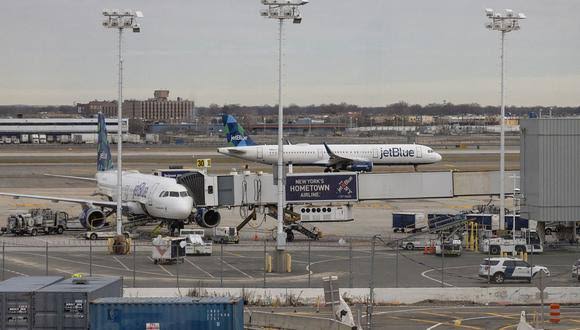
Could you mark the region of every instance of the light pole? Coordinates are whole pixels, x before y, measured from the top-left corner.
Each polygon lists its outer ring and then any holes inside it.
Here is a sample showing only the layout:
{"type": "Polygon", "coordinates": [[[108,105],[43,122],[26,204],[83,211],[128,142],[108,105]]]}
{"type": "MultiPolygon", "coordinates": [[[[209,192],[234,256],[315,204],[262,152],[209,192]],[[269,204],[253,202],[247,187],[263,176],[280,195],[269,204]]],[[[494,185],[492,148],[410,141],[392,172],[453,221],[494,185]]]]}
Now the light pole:
{"type": "Polygon", "coordinates": [[[505,9],[503,13],[496,12],[492,9],[486,8],[485,12],[490,21],[485,24],[485,27],[493,31],[501,31],[501,52],[500,56],[501,64],[501,108],[500,131],[500,216],[500,223],[505,221],[505,189],[504,185],[505,165],[505,99],[504,76],[505,61],[504,60],[504,48],[505,34],[512,31],[516,31],[520,29],[519,20],[527,18],[523,13],[518,13],[516,16],[513,11],[509,9],[505,9]]]}
{"type": "Polygon", "coordinates": [[[302,18],[299,10],[299,6],[307,4],[308,0],[262,0],[261,3],[269,8],[260,11],[260,15],[267,18],[276,19],[279,21],[279,36],[278,71],[278,139],[277,180],[278,195],[277,214],[277,250],[284,250],[286,243],[286,235],[283,230],[284,202],[284,197],[285,190],[283,174],[284,161],[283,148],[283,114],[282,91],[282,37],[283,21],[287,19],[292,19],[293,23],[297,24],[301,23],[302,18]]]}
{"type": "Polygon", "coordinates": [[[116,212],[117,222],[117,234],[122,235],[122,67],[123,63],[122,54],[122,33],[124,28],[130,28],[133,32],[138,33],[140,32],[140,26],[136,21],[137,17],[143,17],[142,11],[120,10],[115,9],[111,10],[106,10],[102,10],[105,19],[102,23],[104,27],[118,30],[118,93],[117,108],[118,112],[117,137],[118,138],[117,145],[117,208],[116,212]]]}

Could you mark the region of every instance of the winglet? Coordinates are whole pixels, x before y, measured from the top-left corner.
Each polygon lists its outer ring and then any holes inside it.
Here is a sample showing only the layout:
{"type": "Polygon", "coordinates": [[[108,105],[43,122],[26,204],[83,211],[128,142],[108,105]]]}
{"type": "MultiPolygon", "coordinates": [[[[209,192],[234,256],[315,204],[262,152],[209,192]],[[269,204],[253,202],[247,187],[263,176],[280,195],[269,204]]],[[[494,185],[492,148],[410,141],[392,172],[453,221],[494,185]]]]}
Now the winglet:
{"type": "Polygon", "coordinates": [[[337,155],[332,152],[326,142],[323,143],[323,144],[329,156],[333,157],[337,157],[337,155]]]}

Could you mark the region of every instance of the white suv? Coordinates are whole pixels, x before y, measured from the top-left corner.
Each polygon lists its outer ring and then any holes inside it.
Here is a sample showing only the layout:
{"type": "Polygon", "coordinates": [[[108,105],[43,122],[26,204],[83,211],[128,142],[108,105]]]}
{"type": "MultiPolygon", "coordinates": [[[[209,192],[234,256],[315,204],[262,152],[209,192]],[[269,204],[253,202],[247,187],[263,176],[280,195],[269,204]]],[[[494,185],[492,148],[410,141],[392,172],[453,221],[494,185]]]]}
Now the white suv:
{"type": "Polygon", "coordinates": [[[546,276],[550,276],[549,270],[545,267],[536,265],[532,266],[526,262],[520,259],[514,258],[499,257],[497,258],[485,258],[480,265],[478,277],[486,278],[491,277],[494,283],[502,284],[506,279],[519,280],[527,280],[529,283],[535,275],[540,271],[545,271],[546,276]]]}

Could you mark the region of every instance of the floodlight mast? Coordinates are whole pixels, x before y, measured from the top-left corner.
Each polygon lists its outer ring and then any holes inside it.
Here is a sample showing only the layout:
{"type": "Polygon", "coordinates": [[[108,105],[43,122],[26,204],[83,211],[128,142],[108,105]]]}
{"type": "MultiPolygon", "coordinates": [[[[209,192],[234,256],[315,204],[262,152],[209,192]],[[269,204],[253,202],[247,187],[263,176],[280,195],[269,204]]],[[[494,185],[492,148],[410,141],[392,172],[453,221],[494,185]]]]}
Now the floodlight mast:
{"type": "Polygon", "coordinates": [[[277,184],[278,192],[277,215],[277,225],[276,246],[277,250],[284,250],[286,245],[286,234],[283,229],[285,191],[284,168],[283,141],[283,111],[282,88],[282,37],[283,21],[286,19],[292,19],[293,23],[297,24],[301,23],[302,18],[298,7],[307,4],[308,0],[261,0],[262,4],[266,5],[267,9],[260,10],[260,15],[267,18],[276,19],[279,21],[278,68],[278,146],[277,169],[277,184]]]}
{"type": "Polygon", "coordinates": [[[102,25],[107,28],[113,28],[118,30],[118,89],[117,112],[117,117],[118,121],[117,126],[117,196],[116,219],[117,223],[116,228],[117,236],[122,234],[122,181],[122,133],[123,129],[122,120],[122,99],[123,79],[122,36],[123,29],[129,28],[136,33],[140,32],[140,26],[136,21],[136,17],[143,17],[142,11],[122,10],[115,9],[111,10],[103,10],[102,14],[106,17],[102,25]]]}
{"type": "MultiPolygon", "coordinates": [[[[500,212],[500,222],[505,222],[505,189],[504,185],[505,167],[505,92],[504,75],[505,67],[504,52],[505,34],[512,31],[516,31],[520,29],[519,20],[527,18],[522,12],[515,16],[513,11],[505,8],[504,13],[496,12],[492,9],[486,7],[485,12],[490,21],[485,24],[485,27],[493,31],[501,31],[501,49],[500,53],[501,69],[501,106],[500,129],[500,212]]],[[[515,231],[515,227],[511,229],[515,231]]]]}

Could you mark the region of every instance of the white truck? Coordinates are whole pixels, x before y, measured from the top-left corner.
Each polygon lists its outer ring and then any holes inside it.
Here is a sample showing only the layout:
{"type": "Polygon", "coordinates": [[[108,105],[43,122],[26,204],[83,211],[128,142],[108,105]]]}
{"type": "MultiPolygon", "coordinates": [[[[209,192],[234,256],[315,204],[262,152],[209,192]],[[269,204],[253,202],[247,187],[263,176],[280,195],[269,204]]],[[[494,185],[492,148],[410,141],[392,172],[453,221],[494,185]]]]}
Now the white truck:
{"type": "Polygon", "coordinates": [[[225,244],[230,243],[239,244],[239,236],[236,227],[215,227],[213,228],[185,228],[180,230],[180,235],[182,236],[191,234],[196,235],[200,235],[203,239],[211,241],[215,243],[225,244]]]}
{"type": "Polygon", "coordinates": [[[203,240],[203,236],[198,234],[187,234],[187,232],[191,230],[185,229],[185,233],[183,229],[179,232],[181,237],[185,237],[186,241],[185,252],[186,255],[205,255],[210,256],[212,253],[212,242],[207,242],[203,240]]]}
{"type": "Polygon", "coordinates": [[[47,138],[46,134],[39,134],[39,143],[42,144],[46,144],[47,142],[47,138]]]}
{"type": "Polygon", "coordinates": [[[543,253],[543,243],[537,232],[534,230],[527,230],[522,229],[519,235],[514,238],[508,236],[502,237],[485,238],[481,242],[481,251],[486,254],[499,255],[502,253],[506,253],[510,254],[514,252],[518,253],[522,252],[531,253],[543,253]]]}
{"type": "Polygon", "coordinates": [[[30,139],[31,137],[31,143],[34,144],[39,144],[40,142],[39,138],[39,134],[31,134],[30,139]]]}
{"type": "Polygon", "coordinates": [[[29,134],[21,134],[20,137],[20,142],[23,143],[29,143],[29,134]]]}

